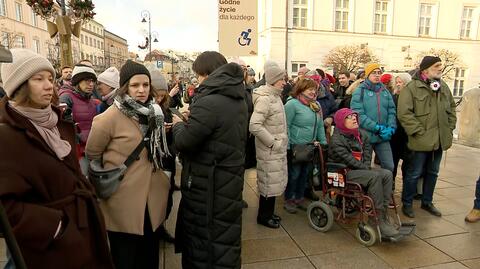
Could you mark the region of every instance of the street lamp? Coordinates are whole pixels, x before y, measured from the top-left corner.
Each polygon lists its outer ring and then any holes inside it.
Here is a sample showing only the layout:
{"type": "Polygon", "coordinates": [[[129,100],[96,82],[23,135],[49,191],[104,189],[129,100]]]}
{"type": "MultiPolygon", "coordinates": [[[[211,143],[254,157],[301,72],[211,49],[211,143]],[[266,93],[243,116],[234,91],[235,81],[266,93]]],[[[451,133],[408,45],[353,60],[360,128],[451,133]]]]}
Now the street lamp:
{"type": "MultiPolygon", "coordinates": [[[[141,13],[142,21],[140,22],[145,23],[146,23],[148,19],[149,28],[148,29],[148,40],[149,52],[151,58],[151,54],[152,50],[151,48],[152,44],[152,40],[151,21],[151,13],[147,10],[143,10],[141,13]]],[[[155,36],[153,43],[154,42],[158,42],[157,38],[158,34],[159,33],[154,32],[155,36]]]]}

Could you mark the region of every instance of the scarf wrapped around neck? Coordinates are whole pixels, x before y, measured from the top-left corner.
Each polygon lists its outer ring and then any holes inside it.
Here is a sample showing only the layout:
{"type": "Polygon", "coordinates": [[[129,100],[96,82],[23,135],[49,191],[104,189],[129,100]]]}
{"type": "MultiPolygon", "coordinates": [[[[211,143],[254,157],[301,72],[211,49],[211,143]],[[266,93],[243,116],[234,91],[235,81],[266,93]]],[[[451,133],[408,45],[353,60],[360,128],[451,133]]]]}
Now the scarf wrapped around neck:
{"type": "Polygon", "coordinates": [[[297,98],[301,103],[307,106],[319,115],[320,118],[323,119],[323,115],[322,111],[321,106],[317,100],[316,102],[316,98],[310,98],[302,93],[298,95],[297,98]]]}
{"type": "Polygon", "coordinates": [[[143,135],[144,137],[151,129],[151,134],[149,138],[149,142],[146,143],[146,147],[148,152],[149,161],[154,164],[154,169],[156,170],[163,167],[162,159],[171,155],[168,149],[168,144],[166,138],[166,131],[164,127],[164,115],[160,106],[152,100],[148,100],[145,104],[140,103],[136,101],[131,97],[126,94],[123,96],[115,96],[114,101],[114,105],[124,114],[128,117],[138,121],[143,135]]]}
{"type": "Polygon", "coordinates": [[[10,106],[16,111],[29,120],[49,147],[55,153],[58,158],[62,160],[71,153],[71,146],[69,142],[61,138],[59,131],[57,127],[58,119],[58,115],[52,110],[51,105],[43,109],[38,109],[29,107],[17,106],[15,102],[9,101],[10,106]]]}

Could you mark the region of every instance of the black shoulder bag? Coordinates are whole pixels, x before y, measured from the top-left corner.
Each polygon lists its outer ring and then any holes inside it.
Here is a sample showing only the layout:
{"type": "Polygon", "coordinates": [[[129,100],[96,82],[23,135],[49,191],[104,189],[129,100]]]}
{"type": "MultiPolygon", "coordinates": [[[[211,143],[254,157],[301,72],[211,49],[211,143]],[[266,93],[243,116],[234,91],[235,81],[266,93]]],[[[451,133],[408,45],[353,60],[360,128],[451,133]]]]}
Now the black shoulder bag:
{"type": "Polygon", "coordinates": [[[116,192],[125,173],[128,167],[136,160],[148,141],[151,133],[151,129],[149,129],[146,134],[142,139],[140,143],[128,157],[124,163],[117,167],[107,170],[103,168],[103,163],[101,159],[98,159],[90,161],[88,171],[88,178],[92,183],[95,189],[97,196],[102,199],[106,199],[116,192]]]}
{"type": "MultiPolygon", "coordinates": [[[[305,144],[293,144],[291,145],[292,155],[292,163],[310,162],[313,161],[314,155],[315,147],[313,143],[309,143],[305,144]]],[[[317,114],[314,110],[315,118],[313,134],[313,141],[315,141],[317,124],[318,118],[317,114]]]]}

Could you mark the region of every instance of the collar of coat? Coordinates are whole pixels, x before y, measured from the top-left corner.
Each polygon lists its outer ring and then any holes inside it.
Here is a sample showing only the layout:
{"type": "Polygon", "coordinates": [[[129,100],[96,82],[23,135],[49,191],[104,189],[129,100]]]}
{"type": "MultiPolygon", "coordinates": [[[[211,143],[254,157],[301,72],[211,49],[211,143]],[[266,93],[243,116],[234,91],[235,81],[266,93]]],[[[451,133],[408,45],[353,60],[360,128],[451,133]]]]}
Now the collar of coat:
{"type": "MultiPolygon", "coordinates": [[[[9,107],[8,102],[8,98],[4,97],[0,102],[0,122],[6,124],[19,131],[25,132],[25,135],[34,142],[34,144],[38,146],[50,154],[58,158],[54,151],[46,143],[32,123],[26,118],[9,107]]],[[[72,134],[74,138],[75,130],[73,124],[62,119],[60,110],[56,107],[52,105],[52,110],[57,114],[59,119],[57,125],[62,138],[63,139],[69,141],[72,146],[72,150],[68,156],[64,158],[64,162],[68,167],[76,172],[80,173],[79,167],[76,158],[75,146],[74,141],[71,141],[65,137],[63,137],[63,133],[67,132],[72,134]]]]}
{"type": "Polygon", "coordinates": [[[267,96],[272,95],[277,96],[281,96],[281,90],[279,90],[272,85],[266,84],[267,85],[263,85],[258,88],[254,90],[254,94],[260,95],[263,96],[267,96]]]}
{"type": "MultiPolygon", "coordinates": [[[[429,93],[433,94],[434,93],[427,82],[420,78],[420,71],[416,72],[412,78],[412,81],[408,83],[414,83],[415,87],[418,88],[422,88],[426,89],[429,93]]],[[[438,93],[447,94],[447,91],[451,91],[450,90],[448,86],[444,81],[445,80],[439,79],[441,86],[439,90],[438,89],[438,93]]]]}

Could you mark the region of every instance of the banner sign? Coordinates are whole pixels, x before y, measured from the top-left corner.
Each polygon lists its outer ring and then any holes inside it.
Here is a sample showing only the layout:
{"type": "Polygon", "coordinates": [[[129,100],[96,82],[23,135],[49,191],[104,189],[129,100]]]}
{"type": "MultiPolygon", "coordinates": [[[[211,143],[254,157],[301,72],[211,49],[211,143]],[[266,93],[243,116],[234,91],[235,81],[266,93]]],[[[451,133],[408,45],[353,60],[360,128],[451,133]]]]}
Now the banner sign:
{"type": "Polygon", "coordinates": [[[226,56],[253,56],[258,54],[257,10],[258,8],[257,0],[219,0],[219,52],[226,56]]]}

